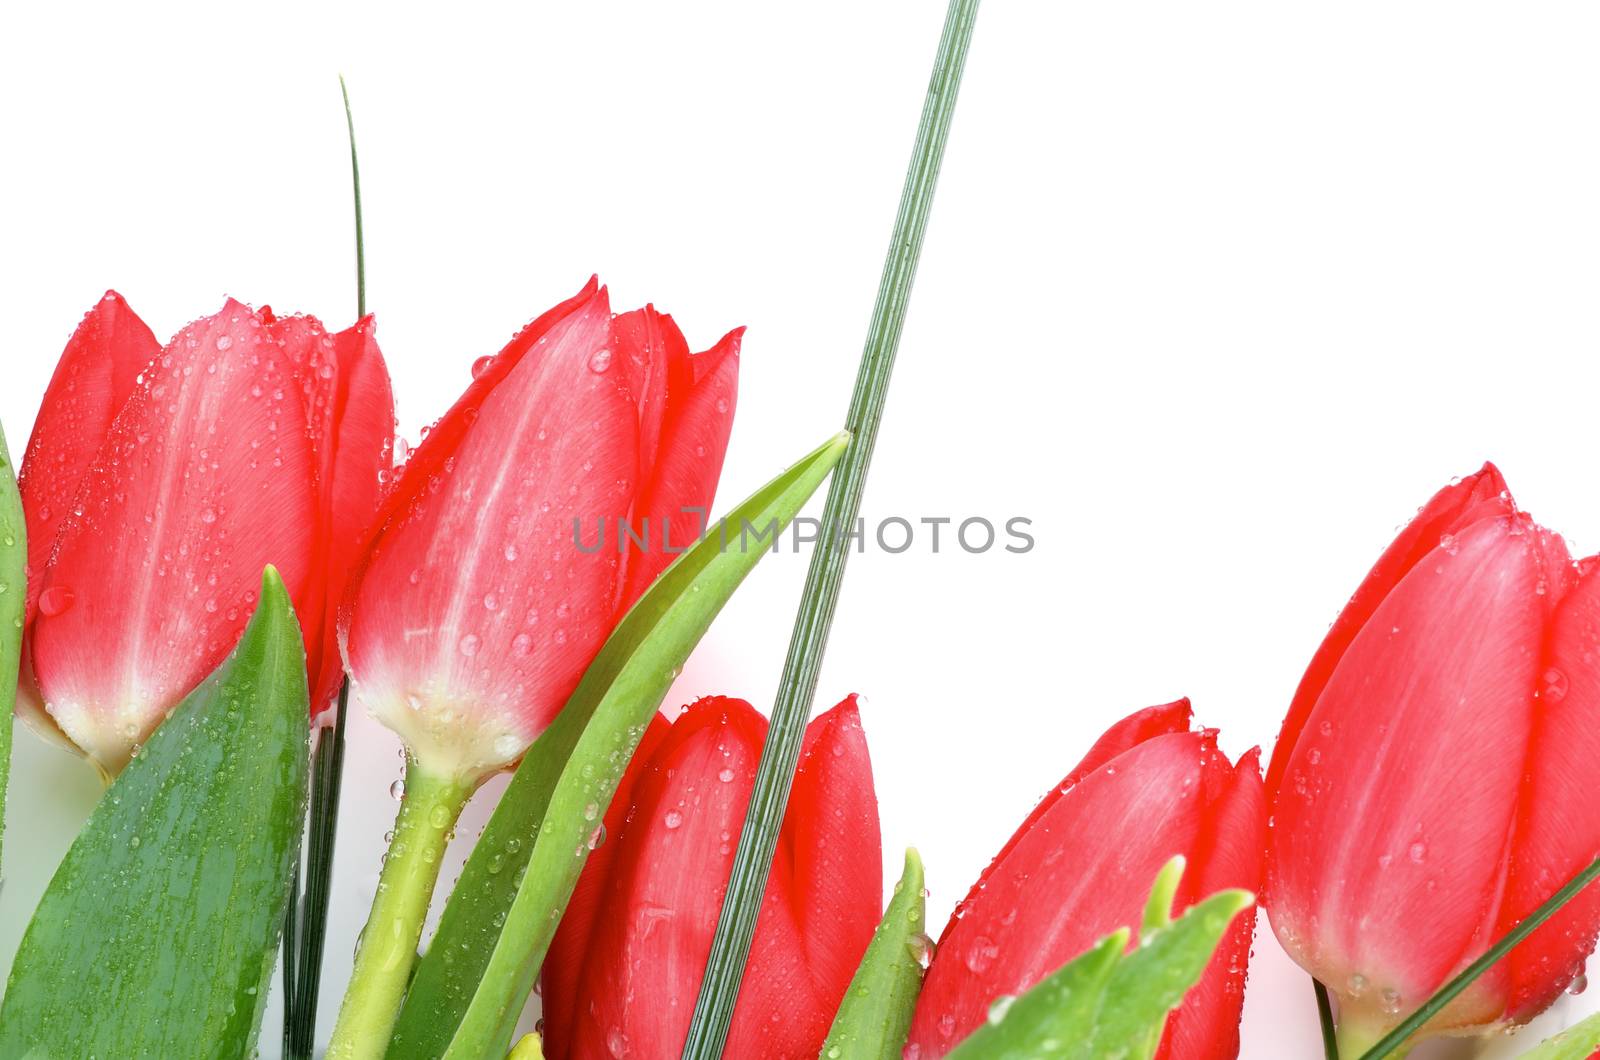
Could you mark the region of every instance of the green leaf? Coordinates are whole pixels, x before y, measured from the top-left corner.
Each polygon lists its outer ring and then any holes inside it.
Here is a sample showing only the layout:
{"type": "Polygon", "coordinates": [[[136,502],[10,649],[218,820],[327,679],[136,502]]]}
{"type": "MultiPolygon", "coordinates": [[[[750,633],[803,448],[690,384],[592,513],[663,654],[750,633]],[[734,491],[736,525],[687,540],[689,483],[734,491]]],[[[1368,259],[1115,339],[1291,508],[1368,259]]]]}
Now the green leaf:
{"type": "Polygon", "coordinates": [[[1018,998],[999,998],[992,1004],[989,1021],[959,1043],[949,1055],[949,1060],[1047,1060],[1094,1056],[1088,1046],[1106,989],[1130,938],[1130,931],[1124,927],[1100,940],[1094,947],[1062,967],[1018,998]]]}
{"type": "Polygon", "coordinates": [[[26,544],[25,519],[14,473],[3,431],[0,429],[0,838],[3,838],[5,800],[11,754],[14,703],[20,662],[20,646],[26,598],[26,544]]]}
{"type": "Polygon", "coordinates": [[[1124,954],[1130,934],[1126,928],[1112,934],[1017,998],[996,998],[987,1023],[961,1042],[949,1055],[952,1060],[1127,1060],[1152,1056],[1158,1047],[1168,1013],[1180,1003],[1185,993],[1200,979],[1230,923],[1255,900],[1248,891],[1224,890],[1191,907],[1175,921],[1169,913],[1183,870],[1183,858],[1169,860],[1158,875],[1145,910],[1140,945],[1124,954]]]}
{"type": "Polygon", "coordinates": [[[1158,1038],[1167,1014],[1180,1003],[1185,993],[1199,980],[1233,918],[1254,903],[1254,896],[1243,890],[1224,890],[1193,906],[1164,930],[1142,937],[1139,946],[1119,963],[1107,987],[1096,1023],[1091,1056],[1113,1058],[1136,1055],[1133,1049],[1145,1046],[1152,1027],[1158,1038]]]}
{"type": "Polygon", "coordinates": [[[1554,1035],[1520,1056],[1520,1060],[1587,1060],[1600,1045],[1600,1014],[1595,1014],[1575,1025],[1554,1035]]]}
{"type": "Polygon", "coordinates": [[[980,0],[950,0],[912,152],[845,423],[855,439],[830,484],[817,541],[806,580],[723,903],[682,1054],[682,1060],[720,1060],[774,858],[850,550],[850,533],[857,525],[865,483],[882,415],[980,0]]]}
{"type": "Polygon", "coordinates": [[[660,705],[685,660],[737,586],[767,551],[758,544],[740,548],[738,527],[789,523],[837,462],[850,437],[840,433],[762,488],[727,517],[728,539],[713,531],[677,559],[639,600],[613,632],[555,722],[530,748],[472,852],[446,907],[435,936],[419,964],[389,1048],[390,1058],[437,1058],[450,1043],[495,958],[493,976],[479,1008],[485,1055],[503,1054],[554,927],[582,867],[586,839],[595,826],[582,812],[592,801],[602,813],[645,725],[660,705]],[[558,782],[567,784],[568,798],[555,801],[558,782]],[[489,1021],[483,1007],[493,1004],[498,1015],[489,1021]],[[529,868],[537,849],[541,864],[529,868]],[[545,923],[529,926],[530,916],[545,923]]]}
{"type": "Polygon", "coordinates": [[[933,945],[924,932],[925,906],[923,865],[917,852],[908,848],[905,857],[905,867],[881,921],[846,992],[821,1053],[823,1060],[898,1060],[902,1056],[927,960],[933,945]]]}
{"type": "Polygon", "coordinates": [[[0,1057],[209,1058],[250,1056],[259,1027],[299,842],[306,789],[308,695],[302,637],[282,581],[270,567],[264,575],[259,604],[236,650],[177,707],[110,786],[51,881],[21,943],[0,1013],[0,1057]]]}

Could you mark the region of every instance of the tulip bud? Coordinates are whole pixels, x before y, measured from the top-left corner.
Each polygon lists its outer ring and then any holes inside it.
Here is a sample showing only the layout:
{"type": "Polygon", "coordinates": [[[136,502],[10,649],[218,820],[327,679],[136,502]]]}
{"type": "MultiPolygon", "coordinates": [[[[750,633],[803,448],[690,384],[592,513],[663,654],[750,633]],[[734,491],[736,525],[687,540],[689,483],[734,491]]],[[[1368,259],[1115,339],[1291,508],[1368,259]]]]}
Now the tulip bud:
{"type": "Polygon", "coordinates": [[[528,326],[498,355],[480,360],[466,392],[431,430],[408,462],[378,524],[372,550],[351,602],[344,643],[355,694],[371,713],[400,735],[424,771],[473,783],[515,762],[556,715],[622,612],[695,534],[694,518],[680,509],[709,509],[731,426],[740,334],[734,331],[710,351],[693,357],[670,318],[650,308],[612,318],[606,291],[593,282],[528,326]]]}
{"type": "MultiPolygon", "coordinates": [[[[593,1056],[676,1057],[683,1045],[715,930],[767,725],[761,715],[739,699],[708,698],[689,707],[670,727],[659,720],[647,734],[608,813],[544,966],[545,1055],[554,1060],[593,1056]]],[[[853,696],[810,723],[725,1051],[729,1057],[817,1057],[841,999],[876,926],[883,886],[877,810],[865,740],[853,696]]]]}
{"type": "MultiPolygon", "coordinates": [[[[1106,732],[1074,771],[1046,796],[987,868],[955,912],[938,943],[917,1006],[906,1051],[907,1060],[930,1060],[944,1055],[985,1021],[995,1000],[1020,994],[1115,930],[1140,924],[1151,882],[1174,855],[1184,855],[1188,865],[1177,891],[1174,914],[1227,887],[1254,890],[1259,886],[1265,825],[1263,790],[1254,749],[1232,765],[1216,747],[1214,730],[1189,732],[1190,704],[1182,701],[1133,713],[1106,732]]],[[[1204,975],[1169,1018],[1158,1055],[1173,1060],[1235,1056],[1238,1031],[1254,916],[1252,907],[1233,921],[1204,975]]]]}
{"type": "Polygon", "coordinates": [[[113,292],[91,311],[70,341],[48,388],[23,462],[21,487],[28,518],[30,590],[26,654],[38,692],[32,715],[91,759],[105,774],[114,774],[173,706],[231,650],[255,605],[261,568],[278,567],[302,616],[313,680],[326,696],[337,682],[337,664],[325,649],[327,601],[338,598],[352,557],[351,541],[376,507],[377,478],[393,425],[388,380],[367,323],[334,337],[309,318],[289,324],[235,302],[185,328],[164,348],[113,292]]]}
{"type": "MultiPolygon", "coordinates": [[[[1588,777],[1600,748],[1600,585],[1593,560],[1574,566],[1561,539],[1517,511],[1496,468],[1485,469],[1437,494],[1385,552],[1332,628],[1301,681],[1273,755],[1267,782],[1274,815],[1266,897],[1273,928],[1292,957],[1338,995],[1341,1039],[1359,1050],[1393,1026],[1600,853],[1600,816],[1588,777]]],[[[1580,972],[1600,925],[1600,893],[1591,889],[1577,897],[1453,1002],[1425,1031],[1479,1029],[1532,1018],[1580,972]]]]}

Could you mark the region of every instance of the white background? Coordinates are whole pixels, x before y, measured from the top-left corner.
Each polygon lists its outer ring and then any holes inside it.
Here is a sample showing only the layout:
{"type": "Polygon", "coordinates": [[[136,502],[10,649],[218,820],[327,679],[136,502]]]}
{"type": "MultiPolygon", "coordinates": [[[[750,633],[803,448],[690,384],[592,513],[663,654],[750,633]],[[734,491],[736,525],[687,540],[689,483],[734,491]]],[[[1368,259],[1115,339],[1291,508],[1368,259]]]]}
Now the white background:
{"type": "MultiPolygon", "coordinates": [[[[989,1],[981,15],[866,503],[868,516],[1030,516],[1039,545],[1028,555],[873,551],[852,561],[821,687],[822,706],[864,692],[890,872],[913,842],[927,859],[936,925],[1031,806],[1111,720],[1186,693],[1232,754],[1272,740],[1299,673],[1337,610],[1398,525],[1439,485],[1493,457],[1523,504],[1585,552],[1600,547],[1596,350],[1600,339],[1600,11],[1586,4],[989,1]]],[[[840,425],[943,12],[940,3],[818,0],[802,5],[674,2],[354,9],[206,5],[180,14],[16,4],[0,29],[0,414],[19,457],[55,358],[83,311],[115,286],[163,337],[232,296],[345,324],[354,314],[347,151],[335,73],[351,78],[365,179],[369,292],[410,438],[466,384],[470,362],[598,270],[620,308],[654,300],[703,347],[733,324],[748,323],[739,411],[720,501],[739,498],[840,425]]],[[[21,733],[8,817],[0,969],[98,788],[89,768],[21,733]]],[[[672,694],[674,703],[721,691],[770,705],[805,559],[787,554],[765,563],[717,624],[672,694]]],[[[354,722],[322,1018],[327,1035],[392,814],[397,741],[362,718],[354,722]]],[[[1262,926],[1246,1007],[1246,1057],[1316,1056],[1312,992],[1262,926]]],[[[1542,1033],[1592,1007],[1592,996],[1561,1001],[1542,1033]]],[[[276,1005],[262,1043],[276,1055],[276,1005]]]]}

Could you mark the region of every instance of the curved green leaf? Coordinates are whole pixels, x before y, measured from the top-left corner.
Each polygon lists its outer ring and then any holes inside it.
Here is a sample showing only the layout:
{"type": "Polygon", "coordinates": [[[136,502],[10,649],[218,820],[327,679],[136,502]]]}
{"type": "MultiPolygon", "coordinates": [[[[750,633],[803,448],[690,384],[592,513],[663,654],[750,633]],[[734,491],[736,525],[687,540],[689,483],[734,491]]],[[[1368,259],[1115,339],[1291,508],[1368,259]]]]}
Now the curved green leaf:
{"type": "MultiPolygon", "coordinates": [[[[617,626],[555,722],[530,748],[478,841],[452,893],[434,937],[418,967],[387,1054],[398,1060],[431,1060],[444,1052],[469,1008],[501,940],[503,923],[510,938],[496,982],[510,1021],[490,1036],[502,1056],[554,928],[551,912],[559,914],[582,867],[585,841],[595,825],[580,812],[592,801],[602,812],[645,724],[662,702],[681,666],[727,600],[766,551],[767,537],[741,548],[739,527],[787,526],[837,462],[850,438],[840,433],[772,481],[726,517],[727,535],[711,532],[670,565],[617,626]],[[576,804],[552,815],[552,824],[560,820],[559,856],[546,846],[541,877],[527,870],[536,848],[547,841],[539,834],[553,795],[582,737],[591,757],[578,759],[596,776],[610,779],[576,804]],[[526,933],[525,917],[509,920],[526,871],[531,881],[529,903],[545,902],[545,928],[536,937],[526,933]],[[519,970],[515,980],[506,979],[507,964],[519,970]],[[592,718],[606,729],[588,733],[592,718]]],[[[573,787],[591,779],[574,774],[573,787]]]]}
{"type": "Polygon", "coordinates": [[[932,944],[925,932],[925,899],[923,866],[916,849],[907,849],[902,877],[896,884],[890,902],[846,992],[820,1055],[825,1060],[898,1060],[902,1056],[932,944]]]}
{"type": "Polygon", "coordinates": [[[250,1056],[259,1025],[285,910],[292,864],[297,856],[306,791],[308,694],[301,634],[281,579],[270,567],[264,574],[259,604],[236,650],[176,708],[108,789],[50,883],[21,943],[0,1012],[0,1057],[228,1058],[250,1056]]]}
{"type": "Polygon", "coordinates": [[[1095,947],[1045,978],[1018,998],[996,998],[987,1023],[961,1042],[949,1055],[951,1060],[1137,1060],[1155,1055],[1169,1013],[1200,978],[1232,920],[1255,901],[1249,891],[1224,890],[1189,908],[1180,918],[1170,919],[1171,907],[1185,864],[1179,856],[1168,862],[1158,875],[1145,908],[1139,946],[1124,954],[1131,933],[1125,928],[1101,940],[1095,947]]]}
{"type": "Polygon", "coordinates": [[[1108,984],[1131,935],[1125,927],[1100,940],[1094,947],[1065,965],[1019,998],[997,998],[991,1006],[989,1021],[966,1038],[949,1054],[950,1060],[1047,1060],[1096,1056],[1088,1047],[1108,984]]]}
{"type": "Polygon", "coordinates": [[[1161,931],[1141,937],[1139,946],[1120,961],[1109,981],[1095,1026],[1092,1057],[1130,1057],[1132,1043],[1147,1044],[1152,1027],[1157,1041],[1167,1014],[1181,1002],[1185,993],[1199,980],[1233,918],[1253,904],[1255,896],[1242,890],[1224,890],[1198,903],[1161,931]]]}
{"type": "Polygon", "coordinates": [[[26,597],[26,543],[25,518],[3,430],[0,430],[0,838],[3,838],[3,826],[13,727],[12,717],[19,669],[21,640],[26,597]]]}
{"type": "Polygon", "coordinates": [[[1587,1060],[1600,1046],[1600,1014],[1595,1014],[1575,1025],[1552,1036],[1520,1056],[1520,1060],[1587,1060]]]}

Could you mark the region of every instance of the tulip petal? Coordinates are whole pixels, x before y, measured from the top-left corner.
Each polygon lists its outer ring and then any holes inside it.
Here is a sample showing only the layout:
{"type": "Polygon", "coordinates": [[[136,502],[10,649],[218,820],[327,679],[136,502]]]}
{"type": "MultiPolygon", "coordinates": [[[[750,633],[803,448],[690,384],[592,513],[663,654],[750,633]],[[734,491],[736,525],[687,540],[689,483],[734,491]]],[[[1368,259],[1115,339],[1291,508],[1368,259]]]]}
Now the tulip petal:
{"type": "Polygon", "coordinates": [[[115,773],[170,708],[230,651],[255,605],[261,568],[273,563],[298,601],[308,581],[316,515],[311,454],[291,365],[262,335],[262,320],[247,307],[230,300],[219,313],[186,326],[159,356],[116,418],[68,518],[62,523],[54,556],[45,573],[31,640],[34,672],[50,713],[71,739],[107,771],[115,773]]]}
{"type": "MultiPolygon", "coordinates": [[[[1266,834],[1265,795],[1259,765],[1259,749],[1251,749],[1230,769],[1218,754],[1207,766],[1228,773],[1222,793],[1206,812],[1196,846],[1183,880],[1181,905],[1188,906],[1226,889],[1260,891],[1266,834]]],[[[1253,905],[1234,919],[1200,981],[1187,994],[1170,1016],[1158,1056],[1161,1060],[1229,1060],[1238,1054],[1240,1020],[1256,912],[1253,905]]]]}
{"type": "MultiPolygon", "coordinates": [[[[1429,996],[1481,943],[1494,924],[1511,824],[1531,722],[1531,698],[1546,607],[1538,592],[1553,558],[1560,559],[1559,541],[1535,530],[1524,516],[1479,520],[1425,554],[1379,604],[1341,657],[1287,759],[1276,806],[1269,895],[1273,927],[1292,956],[1347,1000],[1392,1014],[1429,996]]],[[[1470,1007],[1492,1006],[1503,985],[1488,981],[1470,1007]]]]}
{"type": "MultiPolygon", "coordinates": [[[[811,1006],[796,1013],[816,1054],[877,924],[883,885],[879,819],[867,745],[854,695],[812,721],[807,730],[768,891],[778,888],[787,898],[787,918],[765,911],[752,945],[752,960],[758,969],[793,966],[792,946],[805,955],[801,970],[809,970],[811,1006]]],[[[772,1012],[786,1010],[793,1003],[779,994],[793,988],[753,975],[746,978],[730,1032],[730,1043],[747,1043],[747,1050],[733,1050],[731,1055],[775,1055],[760,1048],[769,1039],[772,1012]]]]}
{"type": "Polygon", "coordinates": [[[1314,656],[1299,684],[1270,759],[1266,780],[1269,800],[1276,799],[1291,754],[1313,707],[1352,642],[1395,586],[1448,535],[1453,535],[1480,519],[1513,513],[1515,509],[1503,477],[1493,463],[1486,463],[1480,471],[1444,488],[1434,495],[1386,549],[1339,615],[1314,656]]]}
{"type": "Polygon", "coordinates": [[[1127,751],[1158,736],[1189,731],[1192,717],[1192,705],[1186,697],[1176,701],[1142,709],[1116,722],[1100,737],[1074,769],[1040,801],[1007,843],[980,875],[967,897],[969,901],[987,887],[988,873],[1007,857],[1013,844],[1028,833],[1035,821],[1049,812],[1055,803],[1084,778],[1127,751]]]}
{"type": "Polygon", "coordinates": [[[1081,779],[1029,820],[985,873],[985,885],[960,905],[941,938],[914,1017],[909,1044],[925,1060],[941,1056],[986,1019],[989,1004],[998,996],[1020,994],[1116,928],[1139,923],[1150,882],[1174,853],[1191,852],[1201,829],[1202,762],[1216,751],[1208,733],[1163,734],[1143,741],[1081,779]]]}
{"type": "MultiPolygon", "coordinates": [[[[765,719],[744,701],[711,696],[688,707],[655,747],[635,757],[630,791],[607,816],[608,859],[590,858],[580,889],[558,931],[544,974],[546,1049],[549,1060],[677,1055],[685,1038],[718,917],[766,729],[765,719]]],[[[866,749],[853,698],[814,721],[807,733],[804,758],[760,916],[725,1055],[791,1057],[816,1056],[850,976],[875,927],[881,891],[881,853],[866,749]]]]}
{"type": "Polygon", "coordinates": [[[67,343],[44,396],[20,469],[19,486],[27,517],[28,565],[30,570],[27,621],[32,621],[40,579],[55,545],[60,525],[72,506],[80,484],[98,453],[114,418],[133,394],[138,375],[162,349],[152,332],[117,293],[109,290],[84,318],[67,343]]]}
{"type": "Polygon", "coordinates": [[[416,454],[400,482],[401,508],[380,534],[356,593],[346,648],[356,692],[368,709],[401,735],[419,760],[437,775],[483,776],[514,761],[557,713],[613,624],[618,555],[603,543],[632,505],[638,427],[635,409],[610,368],[609,306],[602,289],[536,334],[526,331],[487,367],[416,454]],[[592,544],[596,522],[604,529],[598,545],[592,544]]]}
{"type": "MultiPolygon", "coordinates": [[[[573,1026],[579,1015],[581,999],[578,991],[584,964],[594,944],[594,934],[614,861],[622,845],[622,837],[634,814],[634,790],[642,776],[652,768],[653,759],[672,727],[659,712],[652,718],[619,785],[604,819],[604,833],[608,840],[599,844],[591,853],[561,919],[560,927],[553,939],[541,973],[543,1018],[548,1027],[564,1030],[573,1026]]],[[[551,1051],[546,1054],[552,1059],[561,1054],[551,1051]]]]}
{"type": "Polygon", "coordinates": [[[574,1020],[563,1026],[547,1017],[547,1055],[553,1060],[623,1055],[676,1056],[686,1034],[732,861],[732,846],[750,793],[765,723],[747,703],[711,697],[689,707],[673,725],[633,789],[631,809],[613,840],[622,852],[609,865],[575,992],[574,1020]]]}
{"type": "MultiPolygon", "coordinates": [[[[729,333],[714,348],[690,359],[696,379],[686,388],[677,376],[653,465],[635,507],[635,522],[649,527],[647,550],[630,552],[621,604],[628,607],[678,554],[694,542],[706,525],[724,460],[736,406],[741,328],[729,333]]],[[[661,318],[668,330],[676,331],[669,318],[661,318]]]]}
{"type": "Polygon", "coordinates": [[[313,316],[278,318],[268,324],[267,332],[293,363],[308,416],[309,435],[315,457],[321,523],[318,535],[318,581],[322,594],[317,613],[305,615],[313,715],[325,708],[336,694],[343,667],[338,654],[336,620],[350,572],[358,567],[366,536],[378,511],[382,478],[392,463],[394,404],[388,373],[375,339],[373,318],[369,315],[350,328],[331,336],[313,316]]]}
{"type": "MultiPolygon", "coordinates": [[[[1533,734],[1517,812],[1504,905],[1496,935],[1505,933],[1600,854],[1600,804],[1594,797],[1594,763],[1600,760],[1600,727],[1595,724],[1594,709],[1600,702],[1600,574],[1592,558],[1556,614],[1539,680],[1533,734]]],[[[1594,946],[1600,918],[1600,890],[1592,886],[1577,895],[1510,954],[1510,1015],[1520,1023],[1546,1008],[1580,972],[1594,946]]]]}
{"type": "Polygon", "coordinates": [[[639,410],[639,455],[641,468],[650,468],[654,463],[669,405],[669,381],[680,377],[689,371],[690,354],[686,341],[670,317],[659,313],[650,305],[642,309],[618,315],[612,324],[618,362],[625,375],[628,390],[639,410]]]}

